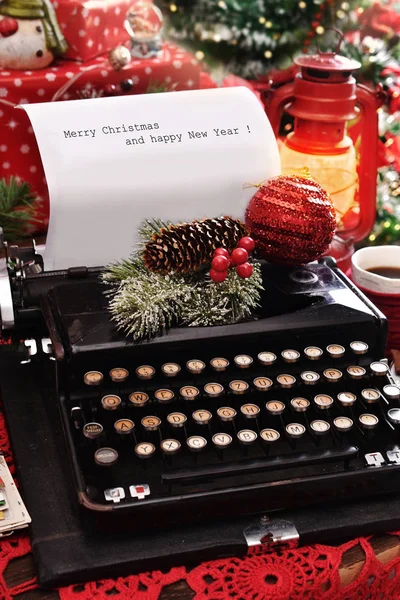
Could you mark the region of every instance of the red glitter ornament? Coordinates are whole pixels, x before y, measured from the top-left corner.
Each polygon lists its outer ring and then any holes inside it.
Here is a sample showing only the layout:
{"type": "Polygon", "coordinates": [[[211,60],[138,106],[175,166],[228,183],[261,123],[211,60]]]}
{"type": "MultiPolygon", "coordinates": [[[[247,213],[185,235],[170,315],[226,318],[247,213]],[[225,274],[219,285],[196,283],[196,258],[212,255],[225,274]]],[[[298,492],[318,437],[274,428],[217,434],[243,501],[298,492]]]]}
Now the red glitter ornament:
{"type": "Polygon", "coordinates": [[[236,267],[236,271],[237,273],[240,277],[245,279],[251,277],[251,276],[253,272],[253,267],[250,263],[246,262],[246,263],[241,264],[236,267]]]}
{"type": "Polygon", "coordinates": [[[218,283],[224,282],[228,275],[228,271],[219,272],[211,268],[210,273],[210,277],[213,282],[218,283]]]}
{"type": "Polygon", "coordinates": [[[248,258],[248,251],[243,248],[237,248],[232,251],[231,256],[231,260],[233,265],[238,265],[247,262],[248,258]]]}
{"type": "Polygon", "coordinates": [[[218,255],[213,258],[211,265],[212,269],[219,272],[223,272],[228,270],[230,261],[229,260],[226,256],[220,255],[218,255]]]}
{"type": "Polygon", "coordinates": [[[258,189],[247,207],[245,220],[250,233],[255,242],[258,256],[275,263],[290,266],[296,266],[305,264],[318,258],[327,250],[333,238],[336,228],[335,210],[328,194],[320,185],[310,178],[298,176],[285,175],[271,179],[258,189]]]}

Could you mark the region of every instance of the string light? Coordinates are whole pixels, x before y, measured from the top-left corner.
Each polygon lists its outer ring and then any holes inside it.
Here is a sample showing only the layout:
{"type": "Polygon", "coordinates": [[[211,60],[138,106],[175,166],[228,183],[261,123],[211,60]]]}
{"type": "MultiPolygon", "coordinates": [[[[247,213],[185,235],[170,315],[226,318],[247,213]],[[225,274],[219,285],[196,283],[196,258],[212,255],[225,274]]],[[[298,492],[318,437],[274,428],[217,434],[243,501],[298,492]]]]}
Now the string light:
{"type": "Polygon", "coordinates": [[[264,54],[265,58],[270,59],[272,56],[272,52],[270,50],[266,50],[264,54]]]}
{"type": "Polygon", "coordinates": [[[220,8],[225,9],[227,8],[227,6],[225,2],[223,1],[225,0],[219,0],[218,5],[220,8]]]}
{"type": "Polygon", "coordinates": [[[264,24],[266,21],[265,17],[261,16],[260,18],[259,16],[259,22],[260,24],[264,24]]]}
{"type": "Polygon", "coordinates": [[[221,36],[219,34],[215,34],[213,38],[213,40],[217,43],[219,43],[221,40],[221,36]]]}
{"type": "Polygon", "coordinates": [[[265,26],[267,29],[271,28],[272,26],[272,22],[270,21],[266,21],[265,26]]]}
{"type": "Polygon", "coordinates": [[[318,35],[322,35],[325,31],[325,28],[323,26],[319,25],[320,26],[317,26],[315,30],[318,35]]]}
{"type": "Polygon", "coordinates": [[[336,17],[337,15],[338,19],[342,19],[346,16],[344,11],[343,10],[338,10],[336,13],[336,17]]]}
{"type": "Polygon", "coordinates": [[[307,6],[305,1],[301,0],[298,4],[299,8],[301,9],[305,9],[306,7],[307,6]]]}
{"type": "Polygon", "coordinates": [[[345,11],[348,11],[350,8],[350,6],[348,2],[344,2],[341,4],[341,8],[345,11]]]}
{"type": "Polygon", "coordinates": [[[371,234],[368,239],[372,242],[376,240],[376,236],[373,234],[371,234]]]}
{"type": "Polygon", "coordinates": [[[385,221],[384,224],[383,224],[385,228],[389,228],[391,224],[390,223],[389,221],[385,221]]]}
{"type": "Polygon", "coordinates": [[[171,4],[170,4],[169,8],[172,13],[177,12],[178,8],[175,3],[174,5],[173,3],[171,4]]]}
{"type": "Polygon", "coordinates": [[[199,50],[200,51],[196,51],[195,54],[196,59],[200,61],[204,59],[205,55],[203,51],[199,50]]]}
{"type": "Polygon", "coordinates": [[[395,224],[394,228],[396,231],[400,231],[400,224],[398,223],[396,224],[395,224]]]}

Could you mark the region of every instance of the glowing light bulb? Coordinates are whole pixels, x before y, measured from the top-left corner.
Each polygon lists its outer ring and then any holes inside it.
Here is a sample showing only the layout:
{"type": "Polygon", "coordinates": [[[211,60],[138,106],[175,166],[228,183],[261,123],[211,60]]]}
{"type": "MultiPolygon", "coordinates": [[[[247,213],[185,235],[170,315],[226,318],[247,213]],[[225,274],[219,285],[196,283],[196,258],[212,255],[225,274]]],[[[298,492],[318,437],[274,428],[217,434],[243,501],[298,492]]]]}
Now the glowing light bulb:
{"type": "Polygon", "coordinates": [[[368,239],[372,242],[376,240],[376,236],[373,234],[371,234],[368,239]]]}
{"type": "Polygon", "coordinates": [[[178,7],[174,4],[170,4],[169,8],[172,13],[173,11],[173,13],[177,11],[178,9],[178,7]]]}
{"type": "Polygon", "coordinates": [[[322,35],[325,31],[325,28],[323,26],[319,25],[320,26],[317,26],[315,30],[318,35],[322,35]]]}
{"type": "Polygon", "coordinates": [[[260,24],[264,24],[266,21],[265,17],[261,16],[260,18],[259,16],[259,22],[260,24]]]}
{"type": "Polygon", "coordinates": [[[199,50],[200,51],[196,51],[195,54],[196,59],[200,61],[203,60],[205,55],[203,51],[199,50]]]}
{"type": "Polygon", "coordinates": [[[344,11],[342,10],[338,10],[336,13],[336,15],[338,19],[342,19],[346,16],[344,11]]]}
{"type": "Polygon", "coordinates": [[[400,230],[400,224],[396,224],[394,227],[395,230],[398,231],[400,230]]]}
{"type": "Polygon", "coordinates": [[[272,52],[268,50],[264,53],[265,58],[270,59],[272,56],[272,52]]]}
{"type": "Polygon", "coordinates": [[[307,5],[305,4],[307,3],[302,0],[298,3],[299,8],[301,9],[305,9],[307,5]]]}
{"type": "Polygon", "coordinates": [[[267,29],[271,28],[273,24],[272,23],[271,21],[266,21],[265,26],[267,29]]]}

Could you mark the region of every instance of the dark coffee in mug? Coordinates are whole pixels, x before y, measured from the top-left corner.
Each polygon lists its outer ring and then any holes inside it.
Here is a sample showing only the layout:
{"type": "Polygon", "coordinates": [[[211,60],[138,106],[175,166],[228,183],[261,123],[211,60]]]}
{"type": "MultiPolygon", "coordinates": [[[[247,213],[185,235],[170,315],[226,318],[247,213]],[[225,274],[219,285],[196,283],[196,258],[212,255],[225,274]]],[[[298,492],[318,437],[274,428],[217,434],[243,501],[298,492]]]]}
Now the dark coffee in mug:
{"type": "Polygon", "coordinates": [[[376,267],[372,267],[365,269],[367,271],[374,274],[391,279],[400,279],[400,267],[384,266],[378,266],[376,267]]]}

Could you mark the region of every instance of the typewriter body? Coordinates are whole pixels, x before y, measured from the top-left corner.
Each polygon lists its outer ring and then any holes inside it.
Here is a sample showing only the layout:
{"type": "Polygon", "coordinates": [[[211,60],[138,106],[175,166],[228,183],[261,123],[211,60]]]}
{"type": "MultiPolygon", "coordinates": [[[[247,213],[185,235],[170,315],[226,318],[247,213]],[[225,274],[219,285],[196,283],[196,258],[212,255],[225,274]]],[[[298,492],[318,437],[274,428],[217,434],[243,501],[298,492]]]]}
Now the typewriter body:
{"type": "Polygon", "coordinates": [[[96,269],[79,269],[44,274],[37,251],[8,248],[8,267],[3,260],[2,293],[3,329],[13,326],[17,336],[27,338],[28,356],[21,361],[49,365],[55,373],[54,397],[59,406],[74,483],[74,496],[83,516],[101,527],[138,529],[155,525],[201,521],[316,504],[331,500],[371,496],[400,489],[400,391],[391,378],[385,355],[386,319],[341,272],[330,258],[291,270],[264,263],[262,269],[265,290],[259,310],[250,320],[229,326],[204,328],[176,328],[148,342],[134,343],[115,329],[108,312],[106,297],[96,269]],[[12,297],[12,308],[3,300],[12,297]]]}

